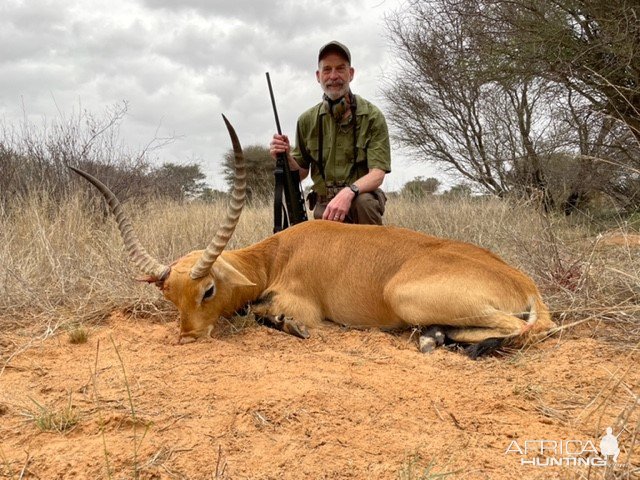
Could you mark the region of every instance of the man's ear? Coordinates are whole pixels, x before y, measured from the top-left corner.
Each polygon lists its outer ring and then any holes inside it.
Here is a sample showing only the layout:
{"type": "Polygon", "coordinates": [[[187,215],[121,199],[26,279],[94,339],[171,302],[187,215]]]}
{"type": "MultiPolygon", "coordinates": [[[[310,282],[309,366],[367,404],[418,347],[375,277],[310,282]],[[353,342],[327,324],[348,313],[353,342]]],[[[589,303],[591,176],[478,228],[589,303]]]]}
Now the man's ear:
{"type": "Polygon", "coordinates": [[[212,267],[214,277],[227,285],[238,287],[245,286],[255,286],[255,284],[248,279],[228,262],[219,256],[215,261],[212,267]]]}

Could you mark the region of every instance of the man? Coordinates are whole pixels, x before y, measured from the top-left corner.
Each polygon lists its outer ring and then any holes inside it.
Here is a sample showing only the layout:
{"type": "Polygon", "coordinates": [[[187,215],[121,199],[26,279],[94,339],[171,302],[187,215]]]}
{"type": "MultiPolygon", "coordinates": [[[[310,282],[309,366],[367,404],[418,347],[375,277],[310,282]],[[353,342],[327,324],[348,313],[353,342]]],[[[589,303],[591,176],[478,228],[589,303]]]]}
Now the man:
{"type": "Polygon", "coordinates": [[[295,148],[291,150],[288,136],[275,134],[270,144],[270,153],[275,158],[278,153],[286,153],[291,171],[298,171],[302,181],[310,172],[313,183],[312,192],[308,195],[309,205],[314,213],[314,218],[342,222],[381,225],[385,206],[386,198],[380,187],[386,173],[390,173],[390,144],[386,121],[378,108],[363,98],[350,92],[350,83],[354,77],[354,69],[351,65],[351,55],[347,47],[335,40],[322,47],[319,52],[316,77],[324,93],[322,102],[303,113],[298,119],[295,148]]]}

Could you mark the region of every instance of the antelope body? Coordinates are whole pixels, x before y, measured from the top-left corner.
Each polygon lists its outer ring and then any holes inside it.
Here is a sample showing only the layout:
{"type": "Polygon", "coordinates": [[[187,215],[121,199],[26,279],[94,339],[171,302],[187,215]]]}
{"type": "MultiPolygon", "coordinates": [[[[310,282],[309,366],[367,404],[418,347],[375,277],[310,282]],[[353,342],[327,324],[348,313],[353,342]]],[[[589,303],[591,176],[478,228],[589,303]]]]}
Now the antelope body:
{"type": "Polygon", "coordinates": [[[526,332],[547,330],[554,325],[536,286],[531,279],[487,250],[471,244],[429,236],[402,228],[344,224],[327,221],[308,221],[289,228],[258,243],[239,250],[223,251],[237,223],[245,198],[244,158],[235,133],[225,118],[236,156],[236,180],[227,218],[206,250],[190,252],[169,266],[162,265],[147,254],[139,243],[115,196],[96,179],[81,171],[73,169],[98,187],[108,201],[133,261],[148,275],[147,281],[157,283],[165,297],[176,305],[180,313],[180,339],[194,339],[209,334],[220,317],[229,315],[251,302],[256,316],[267,318],[289,318],[301,325],[311,327],[326,319],[348,326],[393,329],[412,326],[422,327],[441,326],[448,337],[455,342],[478,344],[495,339],[523,339],[526,332]]]}

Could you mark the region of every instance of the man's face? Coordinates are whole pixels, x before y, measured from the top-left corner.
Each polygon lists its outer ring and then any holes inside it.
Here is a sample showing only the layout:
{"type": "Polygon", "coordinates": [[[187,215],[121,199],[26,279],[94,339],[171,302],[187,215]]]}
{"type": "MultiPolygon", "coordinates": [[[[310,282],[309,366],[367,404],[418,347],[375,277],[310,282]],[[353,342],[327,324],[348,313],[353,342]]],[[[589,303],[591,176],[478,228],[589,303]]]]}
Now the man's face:
{"type": "Polygon", "coordinates": [[[354,69],[349,64],[346,59],[336,53],[328,53],[319,61],[319,68],[316,74],[317,79],[326,95],[333,100],[337,100],[348,93],[350,83],[353,79],[354,75],[354,69]]]}

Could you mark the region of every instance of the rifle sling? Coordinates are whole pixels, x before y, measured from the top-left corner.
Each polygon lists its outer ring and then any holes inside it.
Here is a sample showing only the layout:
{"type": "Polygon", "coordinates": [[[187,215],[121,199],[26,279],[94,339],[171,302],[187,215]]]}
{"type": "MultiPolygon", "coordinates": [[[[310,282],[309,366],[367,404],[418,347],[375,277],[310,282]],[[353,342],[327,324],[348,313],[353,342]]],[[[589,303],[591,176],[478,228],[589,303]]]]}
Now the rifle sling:
{"type": "Polygon", "coordinates": [[[283,201],[284,193],[284,170],[282,165],[277,160],[276,167],[274,174],[275,180],[274,216],[274,234],[289,227],[289,223],[285,205],[283,201]]]}

